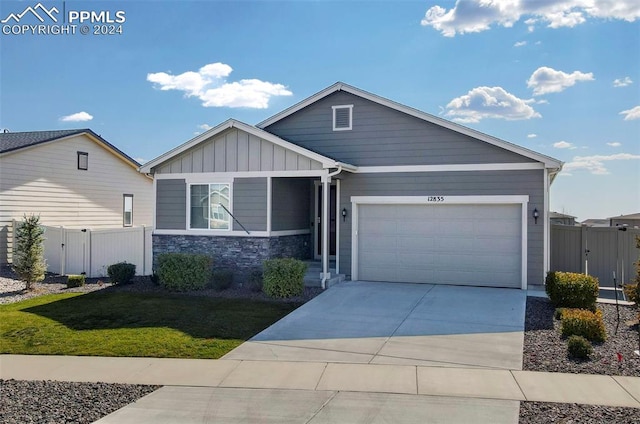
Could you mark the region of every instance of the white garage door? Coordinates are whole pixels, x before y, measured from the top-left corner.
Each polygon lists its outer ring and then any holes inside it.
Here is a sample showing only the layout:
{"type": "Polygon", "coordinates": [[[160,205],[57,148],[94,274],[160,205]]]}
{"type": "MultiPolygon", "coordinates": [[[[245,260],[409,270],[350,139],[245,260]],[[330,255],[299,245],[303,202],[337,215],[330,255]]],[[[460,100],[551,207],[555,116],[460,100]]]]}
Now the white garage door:
{"type": "Polygon", "coordinates": [[[358,280],[508,287],[521,288],[521,205],[494,205],[490,204],[472,205],[431,205],[361,204],[358,209],[358,280]]]}

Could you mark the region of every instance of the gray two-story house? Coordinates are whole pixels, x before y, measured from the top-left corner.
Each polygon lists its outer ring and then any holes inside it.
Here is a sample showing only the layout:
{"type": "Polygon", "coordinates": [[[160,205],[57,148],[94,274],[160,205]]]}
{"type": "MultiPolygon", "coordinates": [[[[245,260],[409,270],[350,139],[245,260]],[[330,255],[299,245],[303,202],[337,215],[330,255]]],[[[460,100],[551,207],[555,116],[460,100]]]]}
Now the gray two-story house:
{"type": "Polygon", "coordinates": [[[319,260],[322,264],[322,285],[339,273],[353,280],[489,286],[527,289],[527,285],[542,284],[549,265],[549,186],[563,165],[560,161],[342,83],[337,83],[254,126],[230,119],[140,167],[141,172],[153,174],[155,189],[154,255],[165,252],[194,252],[211,254],[218,265],[244,270],[259,266],[265,258],[285,256],[319,260]]]}

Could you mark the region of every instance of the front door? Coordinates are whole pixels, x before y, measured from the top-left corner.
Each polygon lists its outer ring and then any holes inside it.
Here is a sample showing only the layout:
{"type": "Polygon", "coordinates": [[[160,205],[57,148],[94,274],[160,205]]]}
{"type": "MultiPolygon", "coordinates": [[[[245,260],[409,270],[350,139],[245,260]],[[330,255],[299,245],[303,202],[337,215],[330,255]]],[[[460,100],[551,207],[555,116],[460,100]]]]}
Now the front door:
{"type": "MultiPolygon", "coordinates": [[[[315,256],[318,260],[322,255],[322,221],[323,199],[323,185],[316,185],[315,229],[315,256]]],[[[329,254],[331,257],[335,257],[336,251],[336,228],[337,224],[336,203],[336,186],[331,184],[329,196],[330,201],[329,212],[329,254]]]]}

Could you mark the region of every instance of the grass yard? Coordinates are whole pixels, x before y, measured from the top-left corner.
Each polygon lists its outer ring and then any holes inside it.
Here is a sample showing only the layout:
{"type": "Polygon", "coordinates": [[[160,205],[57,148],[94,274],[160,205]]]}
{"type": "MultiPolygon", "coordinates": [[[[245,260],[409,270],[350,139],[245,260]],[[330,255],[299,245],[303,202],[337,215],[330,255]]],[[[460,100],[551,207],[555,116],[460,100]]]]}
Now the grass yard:
{"type": "Polygon", "coordinates": [[[6,305],[0,305],[0,353],[23,354],[153,357],[190,358],[219,358],[248,339],[295,309],[300,304],[295,304],[174,295],[115,292],[106,293],[97,292],[88,294],[75,293],[48,295],[6,305]]]}

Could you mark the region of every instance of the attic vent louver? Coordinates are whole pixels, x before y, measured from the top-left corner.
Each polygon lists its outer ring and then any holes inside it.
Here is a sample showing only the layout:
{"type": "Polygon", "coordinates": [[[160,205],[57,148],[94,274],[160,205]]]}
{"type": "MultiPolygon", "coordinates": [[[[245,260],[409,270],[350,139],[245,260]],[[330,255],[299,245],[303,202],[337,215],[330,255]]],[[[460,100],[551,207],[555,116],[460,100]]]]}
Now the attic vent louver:
{"type": "Polygon", "coordinates": [[[341,105],[337,106],[333,106],[333,130],[335,131],[352,130],[352,117],[353,105],[341,105]]]}

